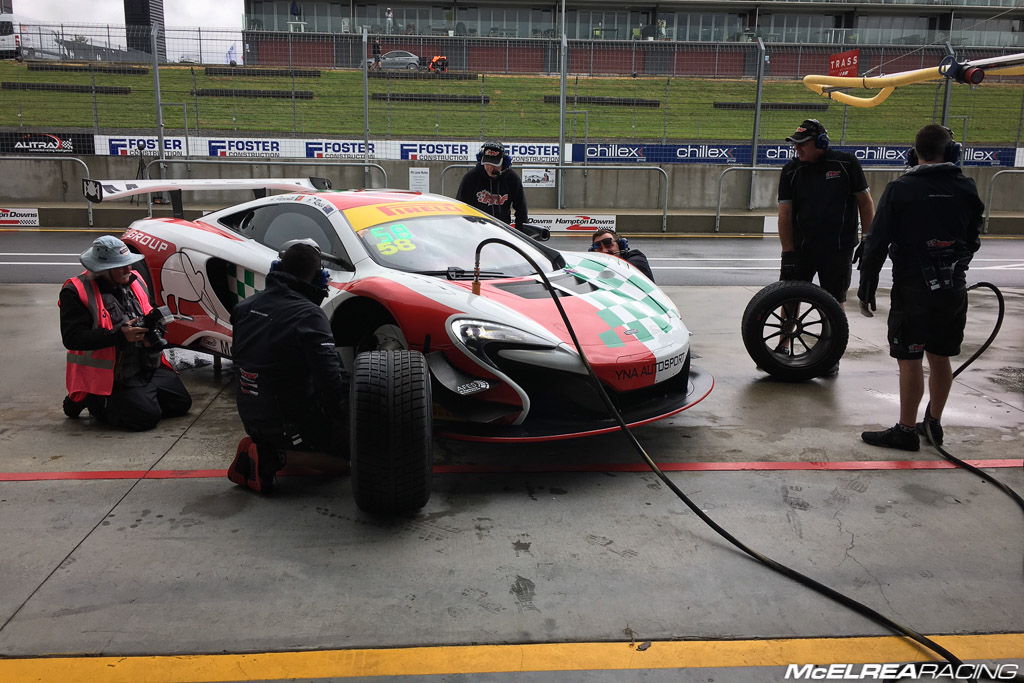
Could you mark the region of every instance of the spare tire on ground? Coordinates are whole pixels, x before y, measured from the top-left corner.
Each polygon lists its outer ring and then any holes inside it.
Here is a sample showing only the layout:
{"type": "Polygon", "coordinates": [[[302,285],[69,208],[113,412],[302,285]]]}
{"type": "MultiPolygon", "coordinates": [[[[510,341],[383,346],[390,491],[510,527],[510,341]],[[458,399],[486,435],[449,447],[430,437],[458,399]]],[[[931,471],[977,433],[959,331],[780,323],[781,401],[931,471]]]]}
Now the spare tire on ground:
{"type": "Polygon", "coordinates": [[[803,381],[829,374],[845,352],[849,336],[848,320],[841,306],[831,294],[810,282],[789,280],[776,282],[761,289],[749,302],[742,316],[742,338],[747,351],[758,367],[778,379],[785,381],[803,381]]]}
{"type": "Polygon", "coordinates": [[[394,515],[417,511],[428,502],[431,491],[433,459],[432,446],[432,402],[430,378],[425,357],[420,352],[401,350],[376,350],[359,354],[355,359],[350,391],[351,476],[355,502],[360,509],[373,514],[394,515]]]}

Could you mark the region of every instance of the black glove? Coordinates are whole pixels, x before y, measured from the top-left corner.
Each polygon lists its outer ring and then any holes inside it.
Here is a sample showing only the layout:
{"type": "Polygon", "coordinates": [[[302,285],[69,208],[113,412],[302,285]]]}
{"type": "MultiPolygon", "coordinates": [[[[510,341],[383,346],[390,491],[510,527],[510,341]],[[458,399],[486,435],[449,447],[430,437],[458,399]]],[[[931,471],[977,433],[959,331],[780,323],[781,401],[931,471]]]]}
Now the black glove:
{"type": "Polygon", "coordinates": [[[878,285],[878,273],[871,274],[866,271],[861,270],[858,292],[858,298],[860,301],[860,307],[862,315],[869,317],[873,317],[876,306],[876,292],[878,285]]]}
{"type": "Polygon", "coordinates": [[[855,250],[852,257],[852,264],[856,264],[860,263],[857,267],[859,271],[861,269],[863,253],[865,248],[866,238],[862,238],[855,250]]]}
{"type": "Polygon", "coordinates": [[[783,251],[781,254],[781,261],[780,280],[792,280],[797,279],[798,264],[799,260],[796,251],[783,251]]]}

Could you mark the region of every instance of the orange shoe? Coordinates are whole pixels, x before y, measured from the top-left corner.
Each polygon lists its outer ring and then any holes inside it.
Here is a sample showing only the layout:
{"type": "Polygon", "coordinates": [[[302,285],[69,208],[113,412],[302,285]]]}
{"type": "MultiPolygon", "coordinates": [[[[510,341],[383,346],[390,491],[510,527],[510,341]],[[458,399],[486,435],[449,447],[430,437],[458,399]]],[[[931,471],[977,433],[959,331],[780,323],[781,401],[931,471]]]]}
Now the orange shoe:
{"type": "Polygon", "coordinates": [[[280,468],[275,453],[261,454],[260,450],[250,437],[246,436],[241,439],[238,445],[235,458],[227,470],[227,479],[240,486],[244,486],[258,493],[269,493],[273,490],[275,475],[280,468]]]}

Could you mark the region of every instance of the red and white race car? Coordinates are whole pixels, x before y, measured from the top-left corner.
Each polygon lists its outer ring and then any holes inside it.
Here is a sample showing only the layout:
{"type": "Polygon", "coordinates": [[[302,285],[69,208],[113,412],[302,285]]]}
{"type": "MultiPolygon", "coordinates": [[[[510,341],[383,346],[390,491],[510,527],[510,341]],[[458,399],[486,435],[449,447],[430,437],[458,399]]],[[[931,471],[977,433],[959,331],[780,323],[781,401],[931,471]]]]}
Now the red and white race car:
{"type": "Polygon", "coordinates": [[[173,345],[230,357],[232,329],[228,318],[235,303],[260,290],[281,245],[296,238],[311,238],[321,247],[331,276],[330,293],[322,305],[330,320],[343,363],[350,368],[357,353],[375,349],[405,349],[423,352],[430,370],[436,433],[447,437],[494,441],[534,441],[592,435],[617,429],[594,389],[551,298],[531,266],[514,250],[492,243],[482,250],[480,294],[471,290],[476,245],[495,236],[520,246],[546,271],[597,375],[629,425],[639,425],[669,416],[700,402],[713,388],[712,376],[692,366],[688,331],[676,306],[658,287],[622,259],[597,253],[560,252],[466,205],[446,197],[397,190],[327,191],[328,182],[315,179],[84,181],[85,195],[95,202],[154,192],[170,192],[176,215],[182,217],[180,191],[250,189],[263,196],[197,218],[147,218],[135,221],[122,236],[131,249],[145,255],[144,270],[158,304],[167,305],[179,318],[168,326],[165,337],[173,345]],[[271,188],[288,193],[266,196],[271,188]]]}

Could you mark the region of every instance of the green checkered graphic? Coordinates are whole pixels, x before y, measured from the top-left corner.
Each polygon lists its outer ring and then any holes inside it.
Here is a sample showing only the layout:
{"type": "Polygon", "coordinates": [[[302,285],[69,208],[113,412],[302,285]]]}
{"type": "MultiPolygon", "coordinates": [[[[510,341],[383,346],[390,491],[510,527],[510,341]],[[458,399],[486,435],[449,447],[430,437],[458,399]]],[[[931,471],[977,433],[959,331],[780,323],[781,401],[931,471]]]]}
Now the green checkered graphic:
{"type": "Polygon", "coordinates": [[[265,279],[263,275],[247,269],[238,265],[234,265],[233,269],[229,266],[227,274],[229,296],[233,305],[265,288],[265,279]]]}
{"type": "Polygon", "coordinates": [[[626,346],[619,328],[633,330],[635,339],[645,343],[653,340],[656,331],[667,332],[672,329],[671,319],[679,317],[674,311],[666,307],[651,295],[655,287],[642,278],[632,274],[626,277],[613,273],[604,263],[585,257],[572,268],[574,274],[581,279],[588,281],[600,289],[581,296],[596,306],[598,315],[610,328],[599,335],[601,342],[611,348],[626,346]]]}

